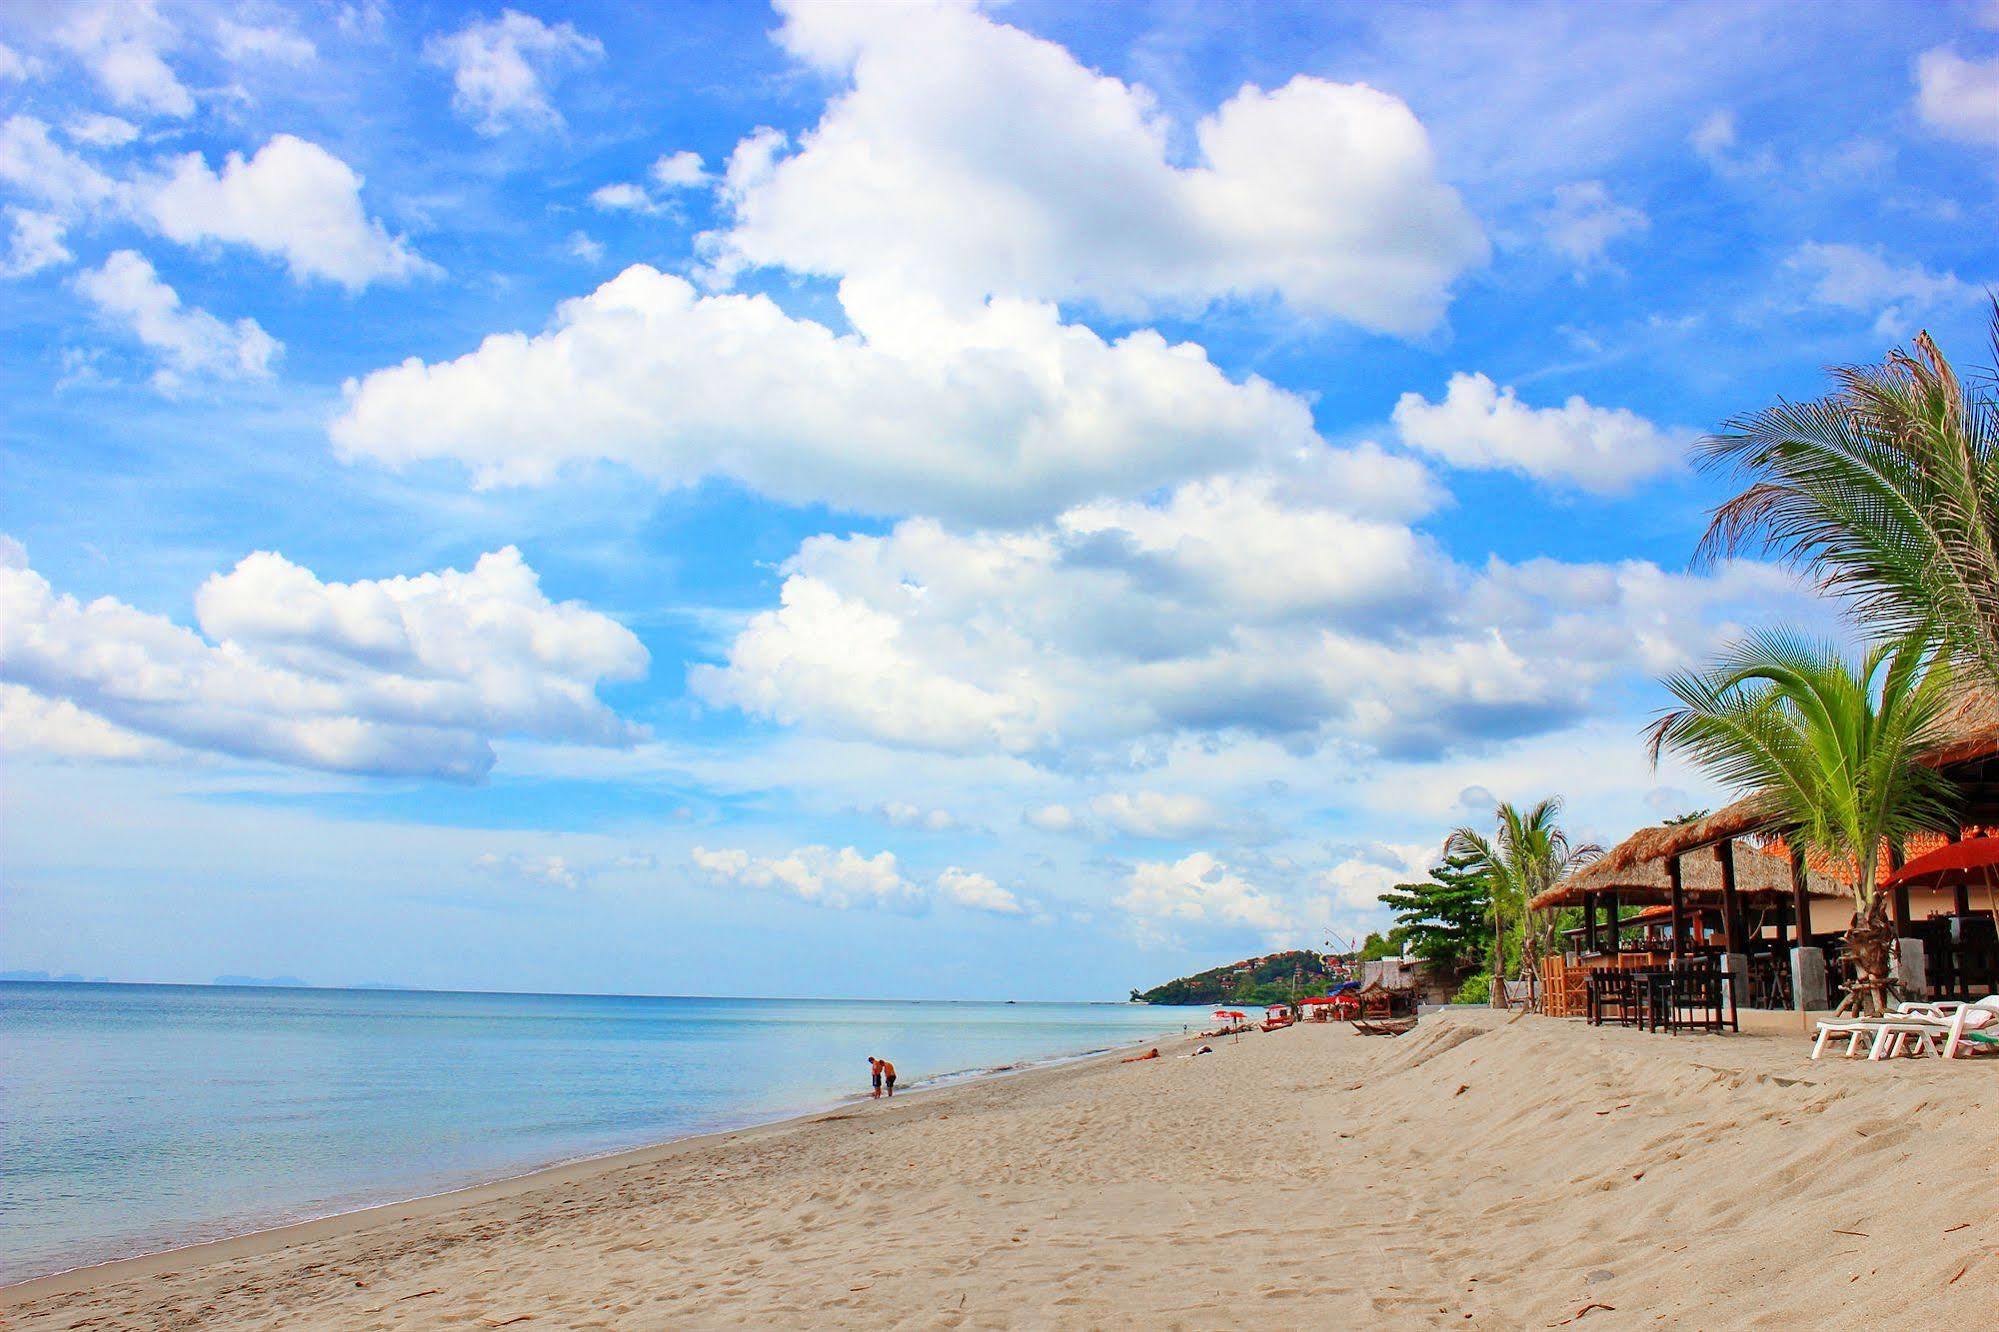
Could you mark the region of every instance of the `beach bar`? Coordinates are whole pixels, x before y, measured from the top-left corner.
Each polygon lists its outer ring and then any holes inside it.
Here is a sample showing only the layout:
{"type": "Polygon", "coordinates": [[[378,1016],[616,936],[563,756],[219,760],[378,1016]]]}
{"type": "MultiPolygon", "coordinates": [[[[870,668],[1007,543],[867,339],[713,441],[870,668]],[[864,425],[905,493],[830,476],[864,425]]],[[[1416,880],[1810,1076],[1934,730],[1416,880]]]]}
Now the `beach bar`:
{"type": "MultiPolygon", "coordinates": [[[[1533,899],[1532,909],[1581,908],[1584,924],[1565,934],[1567,946],[1542,961],[1539,982],[1541,1007],[1548,1015],[1605,1018],[1607,1005],[1623,1020],[1633,987],[1617,975],[1714,974],[1730,1008],[1823,1008],[1832,1006],[1852,974],[1844,939],[1853,911],[1851,868],[1808,861],[1791,850],[1753,797],[1691,821],[1643,829],[1533,899]]],[[[1919,835],[1900,854],[1891,852],[1884,888],[1891,894],[1896,976],[1905,997],[1969,999],[1999,991],[1999,873],[1971,843],[1999,832],[1999,698],[1978,691],[1960,703],[1948,721],[1949,743],[1932,760],[1959,791],[1957,826],[1945,833],[1919,835]]]]}

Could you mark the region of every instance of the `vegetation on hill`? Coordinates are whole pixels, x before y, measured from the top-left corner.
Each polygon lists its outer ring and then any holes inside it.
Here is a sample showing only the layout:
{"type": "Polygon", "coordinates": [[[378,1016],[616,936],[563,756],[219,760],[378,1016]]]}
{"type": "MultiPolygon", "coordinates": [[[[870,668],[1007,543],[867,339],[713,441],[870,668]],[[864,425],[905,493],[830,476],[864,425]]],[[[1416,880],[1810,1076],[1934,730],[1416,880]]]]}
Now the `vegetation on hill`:
{"type": "Polygon", "coordinates": [[[1245,1007],[1288,1002],[1295,998],[1321,993],[1337,981],[1328,969],[1328,957],[1309,951],[1285,951],[1222,966],[1167,982],[1146,991],[1131,990],[1132,1001],[1156,1004],[1228,1004],[1245,1007]]]}

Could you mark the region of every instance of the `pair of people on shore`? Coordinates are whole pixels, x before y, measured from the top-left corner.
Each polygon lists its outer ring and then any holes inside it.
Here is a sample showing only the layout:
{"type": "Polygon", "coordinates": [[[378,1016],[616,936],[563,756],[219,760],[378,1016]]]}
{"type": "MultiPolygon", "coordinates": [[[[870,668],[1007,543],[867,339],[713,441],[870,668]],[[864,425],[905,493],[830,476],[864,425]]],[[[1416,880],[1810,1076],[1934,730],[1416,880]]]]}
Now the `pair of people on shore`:
{"type": "Polygon", "coordinates": [[[897,1073],[894,1066],[890,1061],[869,1056],[868,1061],[870,1065],[873,1085],[873,1097],[879,1100],[884,1094],[885,1089],[888,1096],[893,1097],[897,1073]]]}

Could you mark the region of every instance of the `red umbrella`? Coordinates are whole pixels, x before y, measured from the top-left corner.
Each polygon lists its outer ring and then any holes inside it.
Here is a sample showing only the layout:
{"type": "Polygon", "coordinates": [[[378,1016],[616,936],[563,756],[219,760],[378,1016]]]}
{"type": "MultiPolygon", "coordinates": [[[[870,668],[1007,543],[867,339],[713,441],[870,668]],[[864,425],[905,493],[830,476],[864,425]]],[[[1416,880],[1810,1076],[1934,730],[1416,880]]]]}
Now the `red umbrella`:
{"type": "Polygon", "coordinates": [[[1999,837],[1984,837],[1957,843],[1948,843],[1936,850],[1914,859],[1884,881],[1884,886],[1892,888],[1910,886],[1944,888],[1987,883],[1995,870],[1999,870],[1999,837]]]}

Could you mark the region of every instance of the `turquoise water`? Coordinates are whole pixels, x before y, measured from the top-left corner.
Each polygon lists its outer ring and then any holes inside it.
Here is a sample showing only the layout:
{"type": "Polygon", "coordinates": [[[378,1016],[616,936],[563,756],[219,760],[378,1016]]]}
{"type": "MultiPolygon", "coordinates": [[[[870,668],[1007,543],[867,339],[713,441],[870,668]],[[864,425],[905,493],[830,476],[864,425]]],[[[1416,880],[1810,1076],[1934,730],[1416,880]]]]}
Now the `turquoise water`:
{"type": "Polygon", "coordinates": [[[868,1054],[890,1057],[909,1087],[1104,1049],[1201,1023],[1207,1010],[1121,1005],[560,996],[159,986],[0,983],[0,1282],[457,1187],[550,1163],[799,1113],[866,1091],[868,1054]]]}

